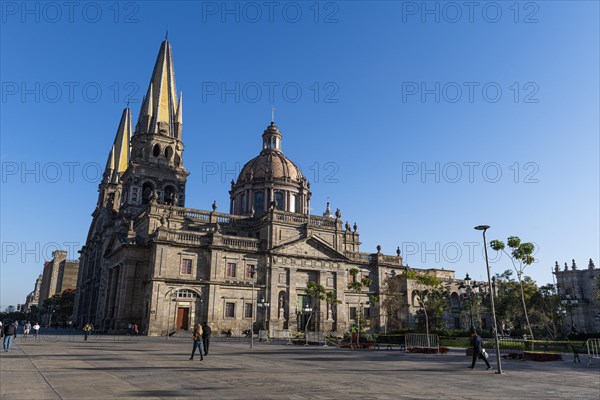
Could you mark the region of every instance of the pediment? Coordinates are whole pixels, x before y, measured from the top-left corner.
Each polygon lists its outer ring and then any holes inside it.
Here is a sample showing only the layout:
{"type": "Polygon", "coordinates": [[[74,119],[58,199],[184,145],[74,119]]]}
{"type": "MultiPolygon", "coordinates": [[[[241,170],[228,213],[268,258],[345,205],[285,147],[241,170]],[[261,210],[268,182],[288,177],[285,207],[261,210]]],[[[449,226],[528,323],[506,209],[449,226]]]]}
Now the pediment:
{"type": "Polygon", "coordinates": [[[274,252],[281,255],[304,257],[315,258],[313,259],[336,260],[347,260],[347,258],[341,253],[336,250],[322,239],[315,235],[295,240],[273,248],[274,252]]]}
{"type": "Polygon", "coordinates": [[[119,250],[123,245],[127,243],[127,241],[120,238],[118,234],[113,234],[110,239],[104,253],[104,256],[107,257],[112,254],[113,254],[119,250]]]}

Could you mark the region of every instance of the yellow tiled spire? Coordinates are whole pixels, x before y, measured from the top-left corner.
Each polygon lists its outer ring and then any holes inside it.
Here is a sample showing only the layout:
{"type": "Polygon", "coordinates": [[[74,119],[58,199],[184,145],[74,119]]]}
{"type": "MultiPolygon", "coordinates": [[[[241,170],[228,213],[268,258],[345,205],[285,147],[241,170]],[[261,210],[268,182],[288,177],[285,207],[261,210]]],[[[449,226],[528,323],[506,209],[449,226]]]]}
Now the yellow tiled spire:
{"type": "Polygon", "coordinates": [[[176,116],[178,107],[176,95],[176,87],[172,55],[171,44],[165,39],[162,43],[156,61],[150,81],[148,92],[142,106],[136,132],[145,133],[163,133],[173,137],[175,133],[174,124],[178,121],[176,116]]]}
{"type": "Polygon", "coordinates": [[[104,176],[104,183],[117,183],[121,174],[127,169],[130,155],[130,145],[132,133],[132,126],[131,113],[129,108],[125,108],[123,112],[115,138],[108,158],[104,176]]]}
{"type": "Polygon", "coordinates": [[[122,174],[127,168],[129,162],[130,150],[130,144],[132,133],[132,126],[131,113],[129,108],[125,108],[123,112],[117,133],[114,144],[115,148],[115,162],[116,172],[122,174]]]}

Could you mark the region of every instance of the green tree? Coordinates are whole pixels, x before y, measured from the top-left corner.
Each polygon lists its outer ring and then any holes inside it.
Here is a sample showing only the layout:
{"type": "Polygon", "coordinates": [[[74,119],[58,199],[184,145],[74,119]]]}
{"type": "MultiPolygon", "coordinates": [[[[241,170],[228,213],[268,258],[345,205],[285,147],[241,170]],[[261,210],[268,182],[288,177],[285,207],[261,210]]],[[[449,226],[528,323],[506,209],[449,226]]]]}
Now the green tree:
{"type": "MultiPolygon", "coordinates": [[[[445,296],[436,289],[441,289],[441,279],[433,275],[425,274],[406,269],[404,274],[406,278],[415,281],[415,287],[416,297],[425,319],[425,327],[427,336],[428,346],[430,348],[429,337],[429,332],[430,328],[429,321],[429,312],[439,312],[440,300],[445,296]]],[[[447,298],[445,301],[444,310],[447,306],[447,298]]]]}
{"type": "Polygon", "coordinates": [[[358,280],[358,275],[361,271],[357,268],[351,268],[348,273],[353,277],[352,282],[348,284],[348,289],[352,290],[357,293],[361,293],[364,288],[369,288],[372,282],[370,278],[366,277],[362,277],[358,280]]]}
{"type": "Polygon", "coordinates": [[[521,242],[520,238],[516,236],[510,236],[507,240],[508,247],[511,250],[510,254],[505,250],[506,246],[501,240],[493,240],[489,243],[492,249],[498,252],[502,252],[508,256],[512,263],[515,270],[520,288],[523,311],[531,339],[534,339],[533,331],[529,319],[525,297],[525,293],[523,283],[524,269],[535,261],[533,254],[535,247],[532,243],[526,242],[521,242]]]}
{"type": "MultiPolygon", "coordinates": [[[[367,276],[361,276],[359,280],[358,276],[361,271],[357,268],[351,268],[348,273],[353,277],[352,282],[348,284],[348,288],[356,293],[362,293],[364,289],[368,290],[372,284],[372,280],[367,276]]],[[[366,319],[361,311],[362,309],[361,307],[357,314],[357,322],[360,330],[364,330],[365,328],[369,328],[371,323],[370,319],[366,319]]],[[[374,295],[370,295],[369,300],[364,303],[362,302],[359,304],[366,305],[376,307],[379,301],[378,297],[374,295]]]]}
{"type": "Polygon", "coordinates": [[[309,306],[311,310],[304,329],[305,333],[305,343],[308,344],[308,339],[307,335],[308,327],[313,315],[316,304],[316,299],[322,300],[326,300],[326,292],[325,287],[313,281],[309,281],[306,286],[305,293],[309,298],[309,306]]]}
{"type": "Polygon", "coordinates": [[[325,300],[327,304],[328,309],[330,310],[332,319],[335,321],[337,320],[337,315],[334,310],[335,310],[334,305],[341,304],[342,302],[343,301],[337,299],[337,295],[335,290],[330,290],[325,292],[325,300]]]}
{"type": "Polygon", "coordinates": [[[545,331],[550,338],[555,339],[559,337],[562,325],[561,320],[557,313],[560,303],[560,297],[557,292],[556,288],[554,284],[548,284],[538,288],[538,290],[533,294],[531,303],[533,308],[532,317],[532,322],[534,326],[538,326],[545,331]]]}
{"type": "Polygon", "coordinates": [[[399,279],[392,277],[386,277],[386,284],[382,292],[381,306],[387,315],[386,324],[386,329],[388,325],[391,330],[398,330],[402,328],[401,315],[402,312],[405,307],[403,287],[401,279],[399,279]]]}
{"type": "Polygon", "coordinates": [[[67,289],[61,293],[53,295],[51,298],[44,300],[42,312],[47,315],[52,315],[48,317],[48,323],[52,322],[53,324],[66,323],[71,321],[73,312],[75,293],[75,289],[67,289]]]}

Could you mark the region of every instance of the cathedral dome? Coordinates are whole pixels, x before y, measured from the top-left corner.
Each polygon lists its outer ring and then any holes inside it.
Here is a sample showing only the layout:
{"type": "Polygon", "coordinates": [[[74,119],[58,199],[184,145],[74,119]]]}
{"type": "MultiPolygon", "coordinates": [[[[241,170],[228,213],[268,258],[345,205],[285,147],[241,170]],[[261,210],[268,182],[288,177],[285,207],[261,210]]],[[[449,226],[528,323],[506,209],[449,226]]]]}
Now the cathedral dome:
{"type": "Polygon", "coordinates": [[[299,167],[286,157],[283,153],[274,151],[263,151],[260,155],[251,160],[243,167],[237,180],[237,184],[268,180],[282,179],[288,182],[297,182],[301,181],[303,177],[299,167]]]}
{"type": "Polygon", "coordinates": [[[262,134],[262,150],[259,155],[245,164],[240,173],[236,182],[232,181],[231,198],[231,212],[235,214],[250,214],[265,211],[275,202],[275,208],[285,211],[298,212],[304,212],[305,208],[304,204],[310,197],[309,186],[299,167],[285,156],[281,150],[282,134],[272,121],[262,134]]]}
{"type": "Polygon", "coordinates": [[[262,134],[263,142],[263,149],[259,155],[244,165],[237,181],[237,185],[245,183],[280,179],[286,182],[300,182],[303,178],[300,168],[285,156],[281,151],[281,133],[275,124],[272,121],[262,134]]]}

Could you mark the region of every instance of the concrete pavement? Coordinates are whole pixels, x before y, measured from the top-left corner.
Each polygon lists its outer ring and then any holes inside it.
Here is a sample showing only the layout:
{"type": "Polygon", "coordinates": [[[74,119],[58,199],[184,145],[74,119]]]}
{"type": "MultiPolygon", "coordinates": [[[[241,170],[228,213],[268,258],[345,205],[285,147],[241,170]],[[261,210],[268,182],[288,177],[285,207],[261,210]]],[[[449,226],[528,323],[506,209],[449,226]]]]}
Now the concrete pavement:
{"type": "Polygon", "coordinates": [[[587,357],[582,357],[582,363],[576,365],[569,356],[565,361],[539,363],[503,359],[504,375],[494,374],[494,370],[486,371],[480,360],[474,370],[467,369],[470,359],[464,356],[464,350],[452,350],[446,355],[409,354],[399,351],[350,350],[331,347],[310,347],[255,343],[255,349],[250,349],[247,342],[232,342],[212,341],[209,354],[204,361],[188,360],[192,346],[189,338],[123,337],[93,336],[86,342],[79,336],[49,336],[36,340],[19,338],[8,353],[0,353],[0,399],[178,399],[191,398],[214,399],[406,399],[600,399],[600,369],[598,363],[587,368],[587,357]]]}

